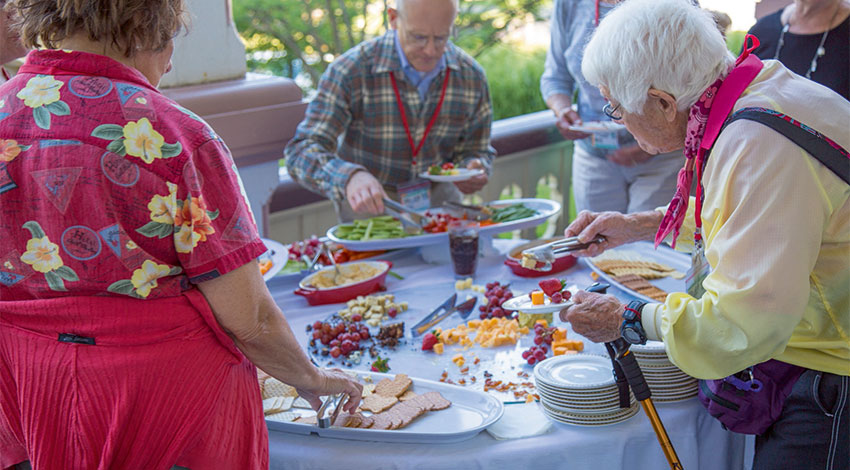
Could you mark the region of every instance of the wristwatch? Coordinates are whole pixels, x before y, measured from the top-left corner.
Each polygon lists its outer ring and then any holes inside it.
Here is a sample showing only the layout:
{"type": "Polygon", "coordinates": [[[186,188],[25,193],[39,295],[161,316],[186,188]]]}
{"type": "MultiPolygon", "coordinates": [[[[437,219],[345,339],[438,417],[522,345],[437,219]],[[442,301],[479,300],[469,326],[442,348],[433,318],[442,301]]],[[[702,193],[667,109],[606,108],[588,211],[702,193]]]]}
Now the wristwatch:
{"type": "Polygon", "coordinates": [[[641,321],[641,315],[642,309],[646,303],[638,300],[632,300],[625,308],[623,314],[623,322],[620,329],[621,336],[630,344],[646,344],[647,337],[641,321]]]}

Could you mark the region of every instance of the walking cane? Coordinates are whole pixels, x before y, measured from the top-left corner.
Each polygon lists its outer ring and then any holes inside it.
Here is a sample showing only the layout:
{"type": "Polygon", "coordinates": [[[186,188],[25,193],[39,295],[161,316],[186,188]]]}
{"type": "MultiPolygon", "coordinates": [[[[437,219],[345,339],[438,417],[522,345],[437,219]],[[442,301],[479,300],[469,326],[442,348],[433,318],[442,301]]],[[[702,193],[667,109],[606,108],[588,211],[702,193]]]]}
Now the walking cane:
{"type": "MultiPolygon", "coordinates": [[[[621,407],[625,408],[629,406],[629,399],[628,392],[630,387],[636,398],[641,404],[652,426],[664,454],[672,470],[684,470],[654,405],[651,398],[651,391],[633,354],[629,349],[630,344],[621,337],[614,341],[604,343],[613,364],[615,379],[618,387],[621,407]]],[[[605,293],[610,285],[602,283],[596,283],[585,289],[590,292],[605,293]]]]}

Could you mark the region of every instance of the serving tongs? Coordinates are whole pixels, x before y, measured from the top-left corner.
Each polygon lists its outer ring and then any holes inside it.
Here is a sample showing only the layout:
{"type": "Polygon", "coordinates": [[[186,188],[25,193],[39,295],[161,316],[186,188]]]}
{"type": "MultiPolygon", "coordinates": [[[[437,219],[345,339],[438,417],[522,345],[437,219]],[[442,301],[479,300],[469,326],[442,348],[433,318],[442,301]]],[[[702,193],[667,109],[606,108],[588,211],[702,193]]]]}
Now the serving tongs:
{"type": "Polygon", "coordinates": [[[383,200],[385,212],[401,220],[402,226],[406,233],[413,235],[422,234],[424,225],[427,225],[430,220],[425,216],[397,202],[385,197],[383,200]]]}
{"type": "Polygon", "coordinates": [[[443,207],[451,210],[460,211],[469,218],[476,221],[481,221],[490,219],[492,216],[492,211],[489,207],[474,205],[466,205],[451,201],[447,201],[443,203],[443,207]]]}
{"type": "Polygon", "coordinates": [[[328,428],[334,423],[342,407],[347,400],[345,395],[341,393],[328,396],[317,411],[317,423],[319,428],[328,428]],[[331,416],[326,416],[329,406],[335,406],[331,416]]]}
{"type": "Polygon", "coordinates": [[[576,236],[561,239],[545,244],[524,250],[521,254],[521,262],[522,266],[530,269],[541,271],[550,271],[552,268],[552,263],[556,260],[556,255],[584,249],[594,244],[604,242],[606,237],[600,236],[586,243],[581,243],[576,236]],[[537,266],[541,261],[545,264],[539,267],[537,266]],[[530,266],[533,261],[534,266],[530,266]]]}

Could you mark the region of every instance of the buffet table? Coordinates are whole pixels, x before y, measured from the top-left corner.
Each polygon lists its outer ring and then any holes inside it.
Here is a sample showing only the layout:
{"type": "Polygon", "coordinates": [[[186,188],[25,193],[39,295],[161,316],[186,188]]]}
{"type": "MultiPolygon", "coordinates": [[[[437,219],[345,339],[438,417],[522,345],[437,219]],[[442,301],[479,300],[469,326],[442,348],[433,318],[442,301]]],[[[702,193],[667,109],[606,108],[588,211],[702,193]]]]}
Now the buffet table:
{"type": "MultiPolygon", "coordinates": [[[[269,431],[270,469],[372,468],[389,469],[509,469],[532,468],[536,470],[601,468],[608,469],[658,469],[669,468],[648,419],[642,412],[623,422],[608,426],[586,427],[554,423],[547,433],[523,439],[497,440],[485,431],[464,442],[448,444],[412,444],[369,442],[324,438],[273,431],[269,431]]],[[[724,431],[718,422],[708,415],[695,397],[681,402],[655,404],[684,468],[728,470],[745,468],[745,436],[724,431]]],[[[405,298],[412,306],[420,304],[428,311],[454,291],[454,276],[449,263],[427,264],[416,248],[392,252],[381,258],[394,262],[393,271],[403,276],[403,281],[388,277],[387,290],[405,298]]],[[[277,304],[282,308],[299,341],[306,348],[307,343],[306,326],[317,320],[323,320],[338,309],[339,305],[309,307],[304,299],[293,294],[298,279],[274,278],[268,284],[277,304]]],[[[536,287],[538,279],[516,277],[503,263],[505,252],[522,241],[496,240],[491,254],[480,259],[474,282],[481,284],[492,281],[509,282],[514,292],[526,292],[536,287]]],[[[571,284],[585,286],[594,282],[589,268],[581,260],[576,266],[556,275],[571,284]]],[[[428,368],[415,364],[393,363],[391,372],[436,380],[428,368]]],[[[605,354],[602,347],[585,340],[587,351],[605,354]]],[[[628,295],[613,288],[608,292],[626,300],[628,295]]],[[[448,318],[444,327],[453,326],[457,319],[448,318]]],[[[432,253],[427,256],[433,261],[441,258],[432,253]]]]}

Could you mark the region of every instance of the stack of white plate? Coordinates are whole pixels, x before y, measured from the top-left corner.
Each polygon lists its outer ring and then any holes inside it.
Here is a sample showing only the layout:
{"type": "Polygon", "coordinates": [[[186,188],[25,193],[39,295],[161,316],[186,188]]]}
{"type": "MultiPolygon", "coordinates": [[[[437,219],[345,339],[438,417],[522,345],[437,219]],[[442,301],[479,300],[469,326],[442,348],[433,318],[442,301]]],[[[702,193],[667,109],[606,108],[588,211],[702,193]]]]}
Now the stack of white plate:
{"type": "Polygon", "coordinates": [[[687,375],[669,361],[663,342],[655,341],[649,341],[644,345],[632,345],[630,349],[634,355],[640,367],[652,393],[652,401],[657,402],[673,402],[688,399],[697,395],[698,391],[698,380],[687,375]]]}
{"type": "Polygon", "coordinates": [[[618,423],[636,414],[639,408],[632,395],[630,408],[620,408],[618,392],[613,375],[611,360],[602,356],[590,354],[576,354],[551,357],[541,362],[534,369],[535,384],[540,397],[543,412],[551,419],[563,423],[590,426],[598,426],[618,423]]]}

